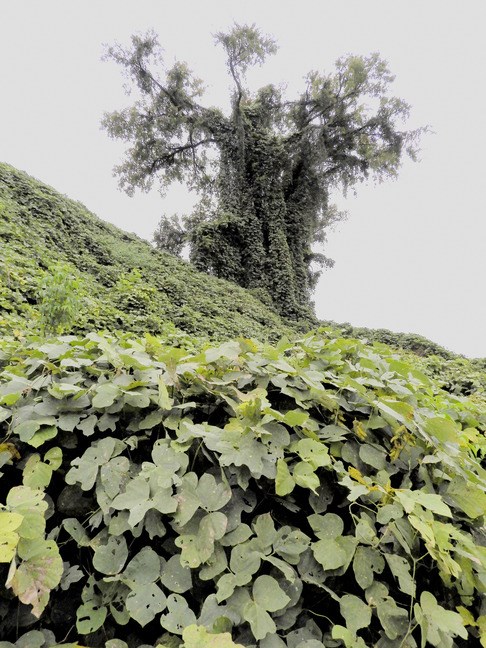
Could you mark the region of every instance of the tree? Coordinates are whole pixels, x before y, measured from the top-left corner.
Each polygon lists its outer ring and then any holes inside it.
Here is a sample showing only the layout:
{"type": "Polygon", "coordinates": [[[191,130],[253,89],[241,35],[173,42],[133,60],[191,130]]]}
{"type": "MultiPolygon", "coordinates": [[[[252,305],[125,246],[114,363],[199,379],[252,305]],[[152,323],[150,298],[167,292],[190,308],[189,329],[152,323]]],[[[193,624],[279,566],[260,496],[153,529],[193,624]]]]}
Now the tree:
{"type": "Polygon", "coordinates": [[[157,249],[165,251],[176,256],[180,256],[185,245],[186,235],[184,230],[177,215],[174,214],[170,216],[163,215],[158,224],[153,236],[153,241],[157,249]]]}
{"type": "Polygon", "coordinates": [[[194,77],[185,63],[178,62],[166,70],[156,35],[133,36],[130,49],[117,45],[109,48],[106,56],[120,64],[140,95],[132,107],[106,114],[102,123],[110,136],[130,143],[125,160],[115,169],[123,189],[132,194],[137,187],[148,191],[157,177],[162,191],[175,181],[183,182],[201,196],[201,203],[186,223],[191,259],[199,269],[247,287],[267,290],[280,312],[297,318],[307,308],[322,266],[333,262],[312,249],[315,243],[324,243],[327,229],[342,216],[329,202],[330,189],[337,186],[345,190],[370,177],[380,180],[396,175],[404,153],[414,157],[420,131],[399,131],[397,124],[408,118],[409,105],[387,93],[393,78],[386,63],[376,53],[367,57],[349,56],[338,60],[334,74],[309,73],[302,93],[296,100],[287,100],[279,88],[270,84],[253,93],[245,87],[245,72],[252,66],[261,64],[278,49],[273,39],[260,33],[256,26],[236,26],[228,33],[216,33],[216,41],[225,50],[228,69],[234,84],[230,114],[202,104],[203,83],[194,77]]]}

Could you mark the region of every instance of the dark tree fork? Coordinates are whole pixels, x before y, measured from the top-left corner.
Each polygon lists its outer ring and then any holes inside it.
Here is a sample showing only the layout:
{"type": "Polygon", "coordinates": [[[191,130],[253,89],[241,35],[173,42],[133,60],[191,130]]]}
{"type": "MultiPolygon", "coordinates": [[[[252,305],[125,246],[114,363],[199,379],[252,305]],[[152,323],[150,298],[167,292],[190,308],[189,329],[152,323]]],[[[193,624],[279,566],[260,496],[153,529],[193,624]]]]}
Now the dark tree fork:
{"type": "MultiPolygon", "coordinates": [[[[201,270],[269,294],[281,314],[297,318],[309,311],[310,301],[321,267],[334,262],[314,250],[313,245],[324,242],[327,229],[342,216],[328,200],[331,187],[346,189],[371,176],[379,180],[396,175],[404,153],[415,158],[417,140],[423,129],[402,132],[396,125],[408,117],[409,107],[403,100],[387,95],[392,78],[386,63],[375,53],[367,57],[348,56],[337,61],[334,74],[308,73],[304,92],[295,100],[287,101],[278,87],[269,84],[252,94],[244,85],[247,68],[264,62],[267,55],[277,52],[274,40],[261,34],[255,26],[236,26],[228,33],[218,33],[215,38],[226,52],[228,68],[234,83],[231,114],[202,104],[203,86],[183,62],[166,69],[156,35],[133,36],[130,49],[118,45],[108,48],[107,57],[122,65],[129,80],[138,88],[138,97],[133,106],[104,115],[103,125],[111,137],[125,140],[129,145],[125,159],[116,169],[121,187],[131,194],[138,188],[148,191],[158,178],[162,190],[178,180],[199,193],[201,200],[193,215],[185,219],[185,236],[190,245],[191,261],[201,270]]],[[[172,219],[164,218],[160,225],[159,245],[167,249],[180,235],[170,237],[172,219]]]]}

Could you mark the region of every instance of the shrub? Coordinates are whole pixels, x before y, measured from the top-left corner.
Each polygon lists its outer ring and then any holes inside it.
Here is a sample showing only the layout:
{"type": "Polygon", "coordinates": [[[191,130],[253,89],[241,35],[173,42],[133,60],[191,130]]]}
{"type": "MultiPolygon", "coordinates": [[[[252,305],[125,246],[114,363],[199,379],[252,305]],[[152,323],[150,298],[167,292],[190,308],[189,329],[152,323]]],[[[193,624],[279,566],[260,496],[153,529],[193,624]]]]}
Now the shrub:
{"type": "Polygon", "coordinates": [[[308,335],[299,341],[270,346],[243,339],[191,353],[149,337],[138,339],[89,333],[86,337],[63,336],[49,341],[4,342],[0,357],[0,420],[5,434],[0,450],[3,496],[0,514],[0,560],[4,563],[0,623],[1,648],[12,646],[19,632],[28,631],[16,646],[54,646],[57,638],[91,647],[244,648],[367,648],[410,648],[429,645],[445,648],[486,642],[486,619],[481,606],[486,584],[486,554],[483,523],[486,510],[486,474],[479,464],[484,452],[485,412],[472,402],[439,390],[429,378],[391,353],[351,340],[308,335]]]}

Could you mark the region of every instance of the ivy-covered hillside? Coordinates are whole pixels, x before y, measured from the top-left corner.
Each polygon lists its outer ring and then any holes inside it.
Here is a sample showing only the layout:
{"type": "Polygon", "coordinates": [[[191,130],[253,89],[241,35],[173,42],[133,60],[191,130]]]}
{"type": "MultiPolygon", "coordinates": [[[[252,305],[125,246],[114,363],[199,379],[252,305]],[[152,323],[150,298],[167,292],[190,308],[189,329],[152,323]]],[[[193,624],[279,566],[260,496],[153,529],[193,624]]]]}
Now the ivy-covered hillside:
{"type": "MultiPolygon", "coordinates": [[[[38,305],[42,281],[63,260],[78,280],[83,306],[77,315],[75,331],[102,329],[158,333],[174,326],[192,335],[221,339],[239,335],[276,338],[297,326],[283,321],[270,306],[264,304],[249,292],[225,281],[216,279],[196,271],[190,264],[155,249],[147,242],[99,219],[79,203],[62,196],[55,190],[6,164],[0,164],[0,331],[15,327],[22,329],[28,324],[33,328],[39,319],[38,305]]],[[[309,328],[311,321],[299,325],[309,328]]]]}

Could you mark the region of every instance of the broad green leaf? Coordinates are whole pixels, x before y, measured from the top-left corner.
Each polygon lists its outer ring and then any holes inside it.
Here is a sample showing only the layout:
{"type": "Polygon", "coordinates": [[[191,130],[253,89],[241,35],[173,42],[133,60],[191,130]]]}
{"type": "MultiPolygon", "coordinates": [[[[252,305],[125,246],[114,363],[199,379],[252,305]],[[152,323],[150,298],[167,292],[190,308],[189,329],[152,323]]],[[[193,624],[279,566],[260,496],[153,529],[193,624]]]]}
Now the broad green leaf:
{"type": "Polygon", "coordinates": [[[77,620],[76,627],[80,634],[89,634],[99,629],[103,624],[107,615],[107,608],[104,606],[95,605],[90,603],[86,603],[78,607],[76,611],[77,620]]]}
{"type": "Polygon", "coordinates": [[[411,566],[408,561],[404,558],[395,554],[383,554],[393,575],[398,581],[400,590],[410,596],[415,596],[415,582],[413,579],[411,571],[411,566]]]}
{"type": "Polygon", "coordinates": [[[152,621],[156,615],[163,611],[166,607],[166,596],[155,583],[151,582],[138,585],[134,590],[128,594],[125,604],[130,616],[138,622],[143,627],[152,621]]]}
{"type": "Polygon", "coordinates": [[[196,623],[196,618],[194,613],[189,607],[185,598],[178,594],[171,594],[167,599],[167,606],[168,612],[161,616],[160,622],[163,628],[176,635],[182,635],[184,629],[196,623]]]}
{"type": "Polygon", "coordinates": [[[32,614],[39,618],[48,603],[50,591],[59,584],[63,573],[63,564],[56,543],[51,540],[42,540],[30,541],[22,540],[22,552],[19,546],[19,555],[22,554],[23,560],[9,580],[9,585],[21,602],[32,606],[32,614]]]}
{"type": "MultiPolygon", "coordinates": [[[[9,563],[15,555],[20,536],[14,531],[4,531],[0,525],[0,563],[9,563]]],[[[19,516],[21,521],[23,520],[22,516],[19,516]]],[[[17,515],[13,513],[9,515],[17,515]]],[[[1,519],[0,522],[1,525],[1,519]]]]}
{"type": "Polygon", "coordinates": [[[120,394],[120,390],[117,386],[110,382],[106,382],[97,386],[95,394],[92,400],[93,407],[98,408],[105,408],[109,407],[113,404],[120,394]]]}
{"type": "Polygon", "coordinates": [[[447,496],[452,499],[453,503],[457,506],[469,516],[474,519],[486,514],[486,493],[479,488],[471,488],[471,485],[464,479],[456,475],[447,488],[447,496]]]}
{"type": "Polygon", "coordinates": [[[159,557],[155,551],[149,546],[145,546],[133,557],[124,570],[122,576],[123,581],[127,583],[130,587],[134,584],[138,586],[155,582],[159,578],[161,569],[161,562],[159,557]]]}
{"type": "Polygon", "coordinates": [[[28,458],[23,470],[23,483],[24,485],[34,489],[45,489],[45,487],[49,485],[52,475],[52,468],[48,465],[40,460],[40,455],[34,454],[28,458]]]}
{"type": "Polygon", "coordinates": [[[119,537],[109,536],[106,544],[100,545],[96,547],[93,558],[93,566],[100,572],[107,575],[114,575],[119,573],[122,569],[128,557],[128,549],[124,536],[119,537]]]}
{"type": "Polygon", "coordinates": [[[460,429],[456,423],[449,419],[440,417],[433,417],[428,419],[427,419],[423,425],[425,431],[430,435],[442,442],[447,442],[458,443],[459,441],[460,429]]]}
{"type": "Polygon", "coordinates": [[[264,575],[258,577],[254,582],[252,591],[254,602],[265,610],[274,612],[285,607],[290,600],[290,599],[281,588],[276,580],[269,576],[264,575]]]}
{"type": "Polygon", "coordinates": [[[295,486],[295,482],[290,472],[286,462],[282,459],[278,459],[277,464],[277,471],[275,483],[275,488],[276,494],[280,496],[284,496],[291,493],[295,486]]]}
{"type": "Polygon", "coordinates": [[[242,644],[237,644],[233,642],[231,634],[226,632],[218,634],[209,633],[207,629],[203,626],[191,625],[184,629],[182,635],[184,643],[183,648],[244,648],[242,644]]]}
{"type": "Polygon", "coordinates": [[[57,436],[58,431],[56,426],[44,426],[34,434],[28,441],[29,445],[30,445],[36,448],[40,447],[44,443],[49,440],[57,436]]]}
{"type": "Polygon", "coordinates": [[[342,596],[340,602],[340,610],[342,615],[346,621],[346,627],[354,634],[360,629],[369,626],[372,614],[371,607],[359,598],[356,596],[347,594],[342,596]]]}
{"type": "Polygon", "coordinates": [[[320,484],[319,477],[315,473],[312,467],[308,463],[301,461],[296,464],[293,469],[292,474],[294,480],[296,484],[304,488],[307,488],[311,490],[315,493],[320,484]]]}
{"type": "Polygon", "coordinates": [[[309,418],[309,413],[299,409],[295,409],[293,410],[287,411],[283,419],[284,422],[291,427],[295,427],[298,426],[302,427],[306,423],[309,418]]]}
{"type": "Polygon", "coordinates": [[[380,551],[372,547],[358,546],[353,559],[353,569],[357,583],[364,590],[371,586],[374,578],[374,573],[382,573],[385,563],[382,555],[380,551]]]}
{"type": "Polygon", "coordinates": [[[170,591],[176,593],[181,594],[191,589],[192,587],[192,581],[191,570],[181,565],[181,558],[179,554],[175,554],[163,565],[160,578],[161,583],[170,591]]]}
{"type": "Polygon", "coordinates": [[[261,607],[254,601],[249,601],[246,605],[243,611],[243,617],[250,624],[251,630],[255,639],[260,640],[264,638],[269,633],[276,633],[276,626],[271,616],[261,607]]]}
{"type": "Polygon", "coordinates": [[[437,647],[441,647],[447,642],[452,645],[451,638],[457,636],[467,639],[468,634],[461,615],[455,612],[447,610],[437,603],[437,600],[431,592],[425,591],[421,593],[420,604],[416,603],[414,606],[415,615],[421,627],[422,635],[422,645],[425,645],[425,640],[437,647]]]}
{"type": "Polygon", "coordinates": [[[329,466],[331,462],[331,459],[328,452],[328,448],[322,443],[308,438],[306,439],[302,439],[297,442],[295,446],[295,450],[302,460],[310,465],[315,470],[320,467],[329,466]]]}

